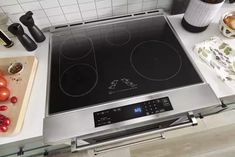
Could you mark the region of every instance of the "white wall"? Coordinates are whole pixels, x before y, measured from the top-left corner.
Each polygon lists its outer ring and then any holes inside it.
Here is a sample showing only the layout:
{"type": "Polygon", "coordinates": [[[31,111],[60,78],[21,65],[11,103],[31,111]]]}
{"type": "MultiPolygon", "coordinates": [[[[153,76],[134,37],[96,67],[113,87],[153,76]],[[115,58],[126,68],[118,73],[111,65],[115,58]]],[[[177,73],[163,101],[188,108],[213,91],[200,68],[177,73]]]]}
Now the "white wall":
{"type": "MultiPolygon", "coordinates": [[[[19,17],[29,10],[33,11],[34,15],[33,16],[36,24],[41,28],[48,27],[48,26],[61,24],[79,22],[95,19],[103,18],[112,16],[125,15],[125,14],[138,12],[160,8],[169,9],[173,1],[174,0],[0,0],[0,14],[4,15],[5,13],[9,18],[8,25],[15,22],[19,22],[19,17]]],[[[7,27],[0,23],[0,28],[7,32],[7,27]]]]}

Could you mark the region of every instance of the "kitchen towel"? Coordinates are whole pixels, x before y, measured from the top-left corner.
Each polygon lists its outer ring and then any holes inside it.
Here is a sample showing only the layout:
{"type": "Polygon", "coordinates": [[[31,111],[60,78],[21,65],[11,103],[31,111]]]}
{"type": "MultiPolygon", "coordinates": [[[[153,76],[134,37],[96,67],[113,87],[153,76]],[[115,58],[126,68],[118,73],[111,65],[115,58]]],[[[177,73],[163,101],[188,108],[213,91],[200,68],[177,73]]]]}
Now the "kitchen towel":
{"type": "Polygon", "coordinates": [[[209,66],[214,70],[219,78],[227,84],[227,85],[235,90],[235,50],[228,44],[218,37],[211,37],[211,38],[195,45],[193,49],[196,54],[209,66]]]}

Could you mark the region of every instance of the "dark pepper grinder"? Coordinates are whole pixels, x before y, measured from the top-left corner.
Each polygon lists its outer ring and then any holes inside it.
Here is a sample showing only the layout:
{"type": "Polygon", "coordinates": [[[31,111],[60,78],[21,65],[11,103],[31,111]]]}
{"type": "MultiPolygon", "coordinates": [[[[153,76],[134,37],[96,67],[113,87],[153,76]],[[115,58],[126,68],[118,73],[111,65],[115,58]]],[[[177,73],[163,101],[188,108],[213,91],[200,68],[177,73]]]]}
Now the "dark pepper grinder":
{"type": "Polygon", "coordinates": [[[36,43],[26,34],[25,34],[22,26],[18,23],[14,23],[12,24],[8,27],[8,31],[12,33],[13,35],[17,36],[17,37],[21,43],[25,48],[26,50],[31,51],[35,50],[37,47],[36,43]]]}
{"type": "Polygon", "coordinates": [[[32,15],[34,14],[30,11],[29,11],[20,17],[20,21],[26,26],[31,34],[37,43],[38,42],[43,42],[45,39],[45,37],[41,30],[35,25],[32,15]]]}

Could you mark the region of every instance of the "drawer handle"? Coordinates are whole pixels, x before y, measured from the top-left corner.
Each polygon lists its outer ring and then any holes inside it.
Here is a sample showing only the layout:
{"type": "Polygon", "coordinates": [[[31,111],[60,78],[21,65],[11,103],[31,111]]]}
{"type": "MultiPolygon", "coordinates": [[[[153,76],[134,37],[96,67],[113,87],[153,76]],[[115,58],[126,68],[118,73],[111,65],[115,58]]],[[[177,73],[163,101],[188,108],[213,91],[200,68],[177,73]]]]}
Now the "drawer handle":
{"type": "MultiPolygon", "coordinates": [[[[188,112],[187,115],[187,119],[188,121],[182,124],[178,124],[171,126],[171,125],[166,128],[158,129],[160,130],[155,130],[147,132],[137,134],[128,136],[127,137],[123,137],[116,139],[112,139],[108,141],[92,144],[89,145],[89,144],[79,147],[77,145],[77,138],[73,139],[71,143],[71,148],[72,152],[84,150],[91,149],[104,146],[106,145],[110,145],[115,143],[119,143],[122,142],[139,138],[146,136],[155,135],[153,134],[158,134],[163,135],[164,132],[178,129],[191,126],[194,126],[198,124],[197,120],[193,112],[188,112]]],[[[164,139],[164,137],[162,136],[158,137],[161,139],[164,139]]]]}

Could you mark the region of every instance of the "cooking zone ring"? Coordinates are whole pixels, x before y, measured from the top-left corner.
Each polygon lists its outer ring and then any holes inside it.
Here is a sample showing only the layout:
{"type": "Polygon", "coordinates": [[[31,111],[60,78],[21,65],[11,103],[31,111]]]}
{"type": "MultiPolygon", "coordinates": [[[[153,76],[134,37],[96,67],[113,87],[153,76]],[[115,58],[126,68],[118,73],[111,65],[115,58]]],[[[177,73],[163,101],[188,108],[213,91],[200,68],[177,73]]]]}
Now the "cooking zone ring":
{"type": "Polygon", "coordinates": [[[65,58],[71,60],[76,60],[81,59],[87,56],[92,50],[92,40],[87,37],[79,35],[74,35],[71,31],[71,36],[70,36],[65,40],[64,41],[61,45],[61,55],[65,58]]]}
{"type": "Polygon", "coordinates": [[[181,57],[178,53],[173,47],[166,43],[161,41],[153,40],[149,40],[151,41],[145,41],[137,45],[133,50],[131,54],[130,61],[132,66],[137,73],[142,77],[149,80],[154,81],[161,81],[168,80],[172,78],[178,74],[180,70],[182,65],[182,61],[181,57]]]}
{"type": "Polygon", "coordinates": [[[113,28],[109,31],[108,32],[105,37],[107,42],[111,45],[116,46],[122,46],[128,43],[131,39],[130,32],[124,28],[114,28],[116,27],[113,28]]]}
{"type": "Polygon", "coordinates": [[[92,91],[95,87],[97,83],[98,79],[98,74],[96,70],[91,65],[85,64],[76,64],[67,68],[62,74],[60,78],[60,87],[63,92],[67,95],[73,97],[78,97],[83,96],[87,94],[92,91]]]}

